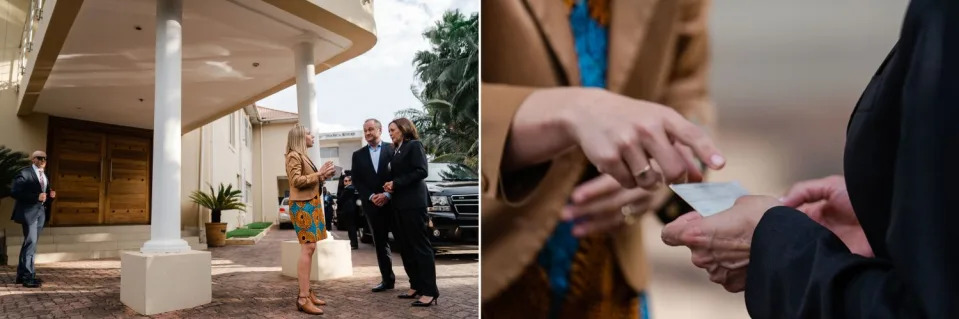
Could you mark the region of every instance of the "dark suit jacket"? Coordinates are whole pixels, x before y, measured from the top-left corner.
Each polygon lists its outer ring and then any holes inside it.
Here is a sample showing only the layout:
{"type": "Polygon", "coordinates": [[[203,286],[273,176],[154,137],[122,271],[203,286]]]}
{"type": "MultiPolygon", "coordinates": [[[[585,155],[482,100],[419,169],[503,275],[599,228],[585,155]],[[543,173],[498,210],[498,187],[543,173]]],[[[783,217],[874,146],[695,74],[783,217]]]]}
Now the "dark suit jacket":
{"type": "MultiPolygon", "coordinates": [[[[27,221],[36,221],[39,214],[43,214],[53,201],[50,197],[50,191],[52,187],[47,186],[47,200],[44,204],[39,201],[41,190],[39,181],[31,165],[21,170],[19,174],[15,178],[12,185],[11,195],[16,201],[11,220],[23,224],[27,221]]],[[[44,171],[45,180],[49,183],[49,179],[44,171]]]]}
{"type": "Polygon", "coordinates": [[[392,174],[393,186],[393,197],[392,201],[394,209],[399,210],[418,209],[427,207],[428,199],[428,192],[425,179],[428,175],[428,164],[424,147],[420,141],[416,140],[413,140],[404,142],[393,156],[390,166],[390,170],[392,174]]]}
{"type": "Polygon", "coordinates": [[[876,258],[867,258],[852,254],[836,236],[798,211],[783,207],[773,208],[765,214],[754,233],[745,294],[747,308],[752,318],[959,318],[959,214],[959,51],[959,2],[944,0],[914,0],[909,5],[898,42],[882,64],[862,95],[848,126],[844,165],[848,195],[876,258]]]}
{"type": "Polygon", "coordinates": [[[393,155],[393,149],[392,144],[384,142],[380,142],[381,147],[378,166],[378,170],[374,170],[370,155],[368,146],[363,147],[354,152],[352,156],[352,172],[353,184],[358,192],[363,204],[364,212],[368,214],[374,214],[381,208],[374,206],[369,199],[372,194],[380,193],[384,192],[383,185],[390,180],[390,174],[388,165],[393,155]]]}

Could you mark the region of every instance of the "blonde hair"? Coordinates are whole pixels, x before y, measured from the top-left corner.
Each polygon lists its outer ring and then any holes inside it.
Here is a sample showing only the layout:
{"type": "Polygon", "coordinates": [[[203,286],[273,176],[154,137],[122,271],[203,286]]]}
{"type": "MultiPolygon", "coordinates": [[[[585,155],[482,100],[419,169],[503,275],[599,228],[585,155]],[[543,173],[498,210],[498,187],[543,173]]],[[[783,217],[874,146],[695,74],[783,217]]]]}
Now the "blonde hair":
{"type": "Polygon", "coordinates": [[[289,131],[288,136],[286,151],[285,155],[288,155],[292,151],[298,152],[300,155],[307,156],[306,136],[308,132],[306,128],[297,124],[289,131]]]}

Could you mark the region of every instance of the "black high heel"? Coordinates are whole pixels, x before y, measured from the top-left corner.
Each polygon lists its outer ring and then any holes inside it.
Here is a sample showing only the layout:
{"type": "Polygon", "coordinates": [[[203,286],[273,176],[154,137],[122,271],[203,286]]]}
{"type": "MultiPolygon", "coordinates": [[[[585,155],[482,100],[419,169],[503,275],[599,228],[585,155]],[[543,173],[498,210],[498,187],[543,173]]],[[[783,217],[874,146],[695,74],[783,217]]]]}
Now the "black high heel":
{"type": "Polygon", "coordinates": [[[435,296],[430,302],[424,303],[418,300],[417,300],[412,303],[411,302],[411,307],[429,307],[433,305],[438,305],[438,296],[435,296]]]}

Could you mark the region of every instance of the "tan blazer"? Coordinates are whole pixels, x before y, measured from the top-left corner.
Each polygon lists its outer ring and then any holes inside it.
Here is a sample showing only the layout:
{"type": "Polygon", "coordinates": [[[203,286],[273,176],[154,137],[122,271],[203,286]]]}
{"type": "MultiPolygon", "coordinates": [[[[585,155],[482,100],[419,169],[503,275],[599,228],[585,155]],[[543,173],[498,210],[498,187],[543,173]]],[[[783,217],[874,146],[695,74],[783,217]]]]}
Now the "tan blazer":
{"type": "Polygon", "coordinates": [[[291,151],[286,156],[286,170],[290,187],[290,193],[289,198],[291,201],[296,200],[308,200],[319,194],[320,177],[314,169],[311,160],[307,155],[301,154],[295,151],[291,151]]]}
{"type": "MultiPolygon", "coordinates": [[[[484,301],[496,296],[513,282],[534,259],[559,220],[559,214],[589,163],[580,150],[558,155],[540,173],[510,172],[510,182],[521,179],[515,176],[535,175],[530,185],[519,191],[512,185],[509,199],[502,188],[500,168],[512,117],[527,97],[538,88],[581,85],[573,38],[564,1],[530,0],[483,0],[482,5],[483,22],[481,27],[482,107],[482,297],[484,301]]],[[[693,121],[709,127],[714,121],[714,111],[707,92],[707,16],[708,0],[616,0],[611,2],[607,84],[609,90],[634,98],[657,102],[674,108],[693,121]]],[[[634,289],[643,290],[647,282],[647,269],[639,222],[611,234],[615,238],[617,259],[627,281],[634,289]]],[[[666,191],[658,192],[653,207],[662,205],[670,196],[666,191]]]]}

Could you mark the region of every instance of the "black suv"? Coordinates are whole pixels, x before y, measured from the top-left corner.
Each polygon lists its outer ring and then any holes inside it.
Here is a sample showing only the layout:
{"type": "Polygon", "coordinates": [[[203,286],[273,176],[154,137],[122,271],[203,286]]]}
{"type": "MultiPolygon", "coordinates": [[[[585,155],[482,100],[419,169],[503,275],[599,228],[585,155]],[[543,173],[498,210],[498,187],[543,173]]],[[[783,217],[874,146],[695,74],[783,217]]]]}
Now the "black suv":
{"type": "Polygon", "coordinates": [[[479,185],[478,174],[473,170],[465,165],[454,163],[429,163],[429,174],[425,181],[428,187],[430,195],[430,207],[428,207],[428,213],[430,217],[430,231],[434,240],[445,241],[478,245],[479,185]]]}

